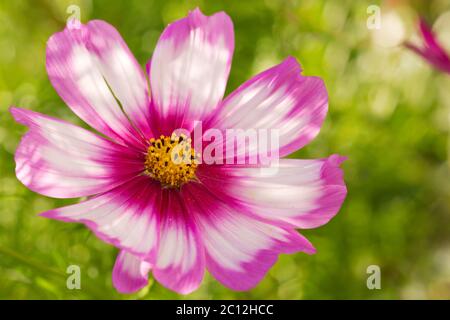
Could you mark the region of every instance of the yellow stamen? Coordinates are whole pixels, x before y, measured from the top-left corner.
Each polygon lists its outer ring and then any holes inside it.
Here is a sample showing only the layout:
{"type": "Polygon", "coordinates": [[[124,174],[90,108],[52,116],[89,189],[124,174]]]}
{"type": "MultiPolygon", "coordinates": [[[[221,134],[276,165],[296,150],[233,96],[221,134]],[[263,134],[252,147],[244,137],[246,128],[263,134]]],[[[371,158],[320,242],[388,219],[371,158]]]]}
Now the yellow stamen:
{"type": "Polygon", "coordinates": [[[195,178],[195,173],[198,163],[195,151],[191,146],[191,139],[183,135],[172,134],[172,137],[162,136],[158,139],[150,138],[150,145],[148,148],[145,163],[145,173],[151,177],[161,182],[164,187],[178,188],[183,184],[195,178]]]}

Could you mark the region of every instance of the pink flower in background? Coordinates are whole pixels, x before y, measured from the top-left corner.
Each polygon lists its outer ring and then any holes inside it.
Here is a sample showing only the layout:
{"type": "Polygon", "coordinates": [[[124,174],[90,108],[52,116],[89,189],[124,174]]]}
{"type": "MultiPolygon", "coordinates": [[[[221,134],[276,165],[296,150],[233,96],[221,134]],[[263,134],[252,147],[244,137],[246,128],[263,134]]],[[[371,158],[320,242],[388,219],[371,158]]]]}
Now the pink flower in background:
{"type": "MultiPolygon", "coordinates": [[[[16,174],[19,180],[31,190],[50,197],[61,198],[89,197],[83,202],[44,212],[42,216],[65,221],[83,223],[101,239],[121,249],[113,269],[113,284],[122,293],[134,292],[147,284],[149,271],[163,285],[179,293],[187,294],[199,287],[206,269],[225,286],[235,290],[249,290],[262,279],[281,253],[315,253],[314,246],[295,229],[314,228],[327,223],[339,210],[347,193],[340,164],[345,159],[337,155],[315,160],[280,159],[277,172],[269,175],[261,173],[262,164],[244,165],[210,165],[195,162],[197,151],[187,136],[174,134],[174,130],[181,128],[191,132],[195,121],[202,121],[204,129],[279,129],[279,157],[286,156],[309,143],[318,133],[327,112],[328,100],[326,89],[321,78],[302,76],[299,64],[291,57],[249,80],[223,100],[234,48],[234,35],[232,22],[225,12],[206,17],[197,8],[185,18],[170,24],[161,35],[145,74],[119,34],[113,27],[102,21],[92,21],[75,29],[68,28],[52,36],[48,41],[46,66],[49,77],[58,94],[77,115],[100,134],[42,114],[14,107],[10,110],[15,119],[29,128],[16,151],[16,174]],[[168,154],[179,146],[183,146],[180,156],[195,159],[190,164],[169,162],[168,154]]],[[[248,149],[258,153],[258,149],[251,145],[248,149]]],[[[238,145],[234,151],[241,152],[238,145]]]]}
{"type": "Polygon", "coordinates": [[[419,23],[419,27],[423,41],[424,41],[424,46],[422,47],[417,46],[409,42],[406,43],[405,46],[424,58],[427,61],[437,69],[443,72],[450,73],[450,57],[445,51],[437,40],[431,29],[422,18],[419,23]]]}

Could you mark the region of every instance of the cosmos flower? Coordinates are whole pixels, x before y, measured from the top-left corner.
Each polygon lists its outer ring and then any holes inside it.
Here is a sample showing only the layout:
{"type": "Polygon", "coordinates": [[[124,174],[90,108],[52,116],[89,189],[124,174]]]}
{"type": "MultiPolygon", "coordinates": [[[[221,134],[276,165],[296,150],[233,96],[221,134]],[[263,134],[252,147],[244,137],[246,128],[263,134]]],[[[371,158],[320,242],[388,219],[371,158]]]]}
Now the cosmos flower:
{"type": "Polygon", "coordinates": [[[405,46],[414,52],[419,55],[432,65],[438,70],[450,74],[450,57],[445,51],[442,46],[437,40],[431,29],[423,19],[420,19],[419,23],[419,27],[423,41],[425,46],[421,47],[406,41],[405,46]]]}
{"type": "MultiPolygon", "coordinates": [[[[101,239],[120,249],[113,271],[113,283],[119,292],[130,293],[146,286],[150,272],[163,286],[186,295],[200,286],[206,268],[220,283],[234,290],[249,290],[263,278],[281,253],[315,253],[315,247],[296,230],[314,228],[327,223],[339,210],[347,193],[340,164],[345,159],[337,155],[315,160],[279,159],[277,171],[268,174],[261,170],[262,164],[208,164],[198,161],[198,153],[190,136],[176,133],[180,128],[189,134],[195,130],[194,125],[200,121],[204,129],[213,128],[220,131],[231,129],[277,129],[279,133],[279,157],[284,157],[309,143],[318,133],[326,115],[328,104],[326,88],[321,78],[301,76],[301,67],[292,57],[250,79],[223,100],[234,48],[234,34],[231,19],[223,12],[207,17],[196,8],[185,18],[170,24],[161,35],[145,74],[119,34],[112,26],[102,21],[92,21],[77,28],[68,28],[50,37],[47,46],[46,67],[51,83],[68,106],[97,133],[42,114],[14,107],[10,110],[16,121],[30,128],[20,143],[15,155],[17,178],[32,191],[51,197],[62,198],[88,197],[81,202],[42,213],[44,217],[70,222],[83,223],[101,239]],[[168,155],[182,145],[179,156],[193,161],[174,162],[168,155]]],[[[246,146],[232,145],[233,158],[246,146]]],[[[248,140],[250,151],[259,156],[259,150],[248,140]]]]}

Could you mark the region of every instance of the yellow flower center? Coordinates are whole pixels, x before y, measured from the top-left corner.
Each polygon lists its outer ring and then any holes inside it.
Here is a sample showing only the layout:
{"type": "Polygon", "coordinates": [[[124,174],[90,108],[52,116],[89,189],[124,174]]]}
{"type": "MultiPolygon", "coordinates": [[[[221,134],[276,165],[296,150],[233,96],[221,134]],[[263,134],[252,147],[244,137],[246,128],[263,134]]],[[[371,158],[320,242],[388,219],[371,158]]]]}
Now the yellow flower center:
{"type": "Polygon", "coordinates": [[[159,139],[150,138],[150,145],[147,152],[145,163],[145,173],[151,177],[159,181],[165,187],[179,188],[183,184],[191,180],[195,179],[195,173],[198,163],[195,151],[191,146],[191,138],[187,139],[185,135],[178,136],[174,134],[170,137],[161,135],[159,139]]]}

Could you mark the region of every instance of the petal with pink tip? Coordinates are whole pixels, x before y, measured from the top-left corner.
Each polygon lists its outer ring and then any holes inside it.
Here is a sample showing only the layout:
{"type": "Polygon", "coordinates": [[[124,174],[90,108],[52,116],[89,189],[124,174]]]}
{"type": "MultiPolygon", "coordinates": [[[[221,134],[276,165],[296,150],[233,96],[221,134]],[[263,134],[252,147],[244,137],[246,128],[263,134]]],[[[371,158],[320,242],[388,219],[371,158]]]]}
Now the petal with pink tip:
{"type": "Polygon", "coordinates": [[[126,251],[122,250],[119,254],[116,260],[113,270],[112,277],[113,285],[119,292],[127,294],[136,292],[144,287],[148,284],[148,274],[151,268],[151,264],[148,262],[126,251]]]}
{"type": "Polygon", "coordinates": [[[168,190],[163,190],[164,196],[161,206],[164,211],[161,215],[159,246],[153,273],[155,278],[166,287],[179,293],[183,294],[187,294],[197,289],[203,278],[205,266],[203,245],[193,218],[186,209],[178,191],[168,190]]]}
{"type": "Polygon", "coordinates": [[[158,207],[160,196],[160,186],[145,176],[140,176],[112,190],[89,199],[80,203],[48,211],[40,214],[45,217],[68,222],[78,222],[83,223],[92,230],[102,240],[128,252],[153,262],[159,230],[158,221],[158,207]]]}
{"type": "Polygon", "coordinates": [[[315,228],[327,223],[333,217],[337,214],[346,196],[347,191],[343,177],[343,173],[339,165],[345,158],[337,155],[333,155],[328,158],[316,160],[284,159],[279,160],[279,167],[274,171],[265,168],[228,166],[202,167],[197,171],[198,178],[210,189],[240,204],[262,219],[278,223],[292,225],[298,228],[315,228]]]}
{"type": "Polygon", "coordinates": [[[203,15],[199,9],[194,9],[187,17],[172,23],[164,30],[158,42],[151,61],[149,71],[152,99],[159,116],[160,130],[162,134],[170,135],[174,129],[182,128],[190,130],[195,120],[202,120],[216,107],[223,97],[230,68],[234,46],[234,34],[231,19],[223,12],[217,13],[209,17],[203,15]]]}
{"type": "Polygon", "coordinates": [[[248,159],[252,156],[258,155],[262,152],[271,152],[278,151],[280,157],[285,156],[301,148],[312,140],[319,132],[326,115],[328,107],[328,97],[324,83],[320,78],[301,75],[301,68],[294,58],[289,57],[282,63],[257,75],[242,85],[225,99],[210,122],[206,126],[222,130],[232,129],[249,130],[254,133],[266,131],[269,140],[271,133],[277,131],[279,143],[269,145],[266,150],[261,147],[262,141],[258,146],[258,140],[249,138],[247,143],[237,146],[229,141],[224,147],[224,154],[225,158],[244,156],[248,159]]]}
{"type": "Polygon", "coordinates": [[[150,132],[149,118],[150,104],[145,74],[115,28],[103,21],[94,20],[78,28],[68,27],[61,32],[55,34],[47,41],[46,66],[49,77],[54,87],[60,96],[77,115],[92,127],[104,134],[120,142],[137,145],[141,145],[142,135],[148,136],[150,132]],[[127,118],[129,118],[139,130],[136,130],[127,118]]]}
{"type": "Polygon", "coordinates": [[[22,139],[15,153],[16,169],[16,176],[23,184],[33,191],[52,197],[61,198],[69,198],[85,196],[107,191],[142,172],[142,160],[139,159],[140,155],[75,125],[38,113],[23,109],[12,107],[10,111],[16,121],[28,127],[30,129],[22,139]]]}
{"type": "Polygon", "coordinates": [[[437,40],[432,30],[428,25],[425,20],[421,19],[419,23],[419,28],[426,46],[432,50],[438,55],[447,56],[445,52],[437,41],[437,40]]]}
{"type": "Polygon", "coordinates": [[[424,41],[424,47],[420,47],[410,42],[406,42],[405,46],[417,54],[421,56],[436,68],[440,71],[450,73],[450,57],[445,51],[442,46],[438,41],[436,37],[433,33],[431,28],[427,24],[425,20],[421,19],[419,23],[420,32],[422,37],[424,41]]]}
{"type": "Polygon", "coordinates": [[[196,215],[202,235],[206,256],[206,266],[209,272],[218,280],[226,286],[234,290],[249,290],[258,284],[276,261],[279,253],[292,253],[300,251],[310,254],[315,253],[315,249],[308,240],[293,229],[289,229],[266,223],[247,214],[245,208],[235,203],[229,202],[227,203],[214,196],[200,184],[193,183],[185,186],[183,192],[188,206],[196,215]]]}

